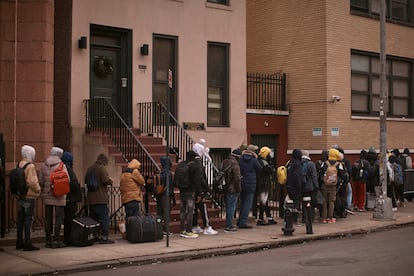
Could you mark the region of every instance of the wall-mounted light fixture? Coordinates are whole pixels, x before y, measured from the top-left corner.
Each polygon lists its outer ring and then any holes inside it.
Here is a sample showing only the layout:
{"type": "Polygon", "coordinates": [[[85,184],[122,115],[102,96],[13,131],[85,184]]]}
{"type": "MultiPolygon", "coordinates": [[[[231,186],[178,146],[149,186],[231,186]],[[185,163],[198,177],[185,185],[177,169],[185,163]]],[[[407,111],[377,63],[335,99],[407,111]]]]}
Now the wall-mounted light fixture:
{"type": "Polygon", "coordinates": [[[87,47],[87,37],[83,36],[79,39],[78,45],[79,49],[86,49],[87,47]]]}
{"type": "Polygon", "coordinates": [[[149,54],[149,45],[147,44],[143,44],[140,49],[140,51],[141,55],[146,56],[149,54]]]}

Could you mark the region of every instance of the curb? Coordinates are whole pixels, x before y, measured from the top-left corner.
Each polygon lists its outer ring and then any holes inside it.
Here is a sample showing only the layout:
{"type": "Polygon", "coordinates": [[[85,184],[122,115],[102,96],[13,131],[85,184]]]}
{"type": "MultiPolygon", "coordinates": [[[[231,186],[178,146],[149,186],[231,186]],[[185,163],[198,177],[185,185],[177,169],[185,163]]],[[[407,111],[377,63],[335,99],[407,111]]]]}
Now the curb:
{"type": "Polygon", "coordinates": [[[55,275],[61,273],[71,273],[91,271],[97,270],[112,269],[119,267],[136,266],[181,261],[186,261],[200,259],[204,259],[219,256],[235,255],[272,249],[298,244],[322,240],[336,239],[349,237],[359,235],[364,235],[376,232],[413,225],[414,221],[382,226],[376,226],[367,228],[363,228],[347,231],[336,232],[328,234],[300,237],[295,237],[291,239],[271,242],[254,243],[237,245],[226,247],[221,247],[209,248],[200,250],[184,251],[169,253],[128,258],[120,259],[116,259],[91,263],[86,263],[80,266],[72,267],[64,267],[58,270],[39,272],[30,275],[55,275]]]}

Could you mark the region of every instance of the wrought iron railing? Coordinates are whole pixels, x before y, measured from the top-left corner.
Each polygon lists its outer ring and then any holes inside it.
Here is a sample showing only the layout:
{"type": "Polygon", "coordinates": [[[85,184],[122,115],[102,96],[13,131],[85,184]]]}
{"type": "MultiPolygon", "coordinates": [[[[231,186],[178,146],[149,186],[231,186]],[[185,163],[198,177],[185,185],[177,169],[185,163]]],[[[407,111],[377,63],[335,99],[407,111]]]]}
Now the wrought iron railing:
{"type": "MultiPolygon", "coordinates": [[[[187,151],[192,150],[192,146],[195,142],[183,127],[178,122],[176,118],[170,113],[169,114],[168,131],[166,124],[167,120],[166,116],[167,112],[167,108],[163,104],[156,102],[144,102],[142,103],[138,103],[138,127],[143,134],[151,135],[161,137],[167,141],[168,139],[168,145],[170,149],[170,152],[176,156],[176,161],[185,160],[187,151]]],[[[219,192],[215,191],[213,183],[214,175],[218,170],[211,160],[205,156],[203,156],[203,161],[210,190],[212,191],[211,196],[212,202],[213,200],[218,208],[222,205],[222,198],[219,192]]]]}
{"type": "Polygon", "coordinates": [[[287,111],[286,98],[286,73],[275,73],[271,74],[261,73],[248,72],[247,77],[247,108],[250,109],[271,110],[274,111],[287,111]]]}
{"type": "Polygon", "coordinates": [[[139,159],[142,165],[141,173],[145,176],[150,176],[158,173],[161,171],[160,167],[141,143],[132,130],[113,107],[107,99],[100,98],[94,99],[85,100],[86,110],[86,133],[93,131],[98,131],[108,136],[121,153],[126,163],[135,158],[139,159]]]}

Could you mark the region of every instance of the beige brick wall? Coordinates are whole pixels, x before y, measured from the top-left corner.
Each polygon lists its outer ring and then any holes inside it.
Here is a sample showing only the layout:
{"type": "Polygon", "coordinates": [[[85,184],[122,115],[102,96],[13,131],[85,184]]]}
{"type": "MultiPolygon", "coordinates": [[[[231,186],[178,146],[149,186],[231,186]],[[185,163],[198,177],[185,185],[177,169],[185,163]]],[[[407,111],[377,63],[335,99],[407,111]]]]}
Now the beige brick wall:
{"type": "MultiPolygon", "coordinates": [[[[299,0],[279,1],[252,0],[247,2],[247,70],[261,72],[284,71],[287,75],[289,113],[289,133],[288,144],[289,149],[304,148],[317,151],[329,147],[333,144],[340,144],[348,153],[372,146],[379,149],[379,120],[375,118],[352,118],[351,113],[351,76],[350,71],[351,49],[379,52],[380,43],[379,28],[379,21],[359,16],[351,15],[349,1],[303,1],[299,0]],[[312,136],[313,127],[322,127],[323,136],[312,136]],[[342,101],[333,103],[328,100],[334,95],[339,95],[342,101]],[[331,128],[339,128],[339,136],[331,136],[331,128]]],[[[387,23],[387,54],[410,58],[414,58],[414,28],[387,23]]],[[[388,129],[387,142],[388,148],[414,148],[414,120],[402,120],[388,120],[387,125],[388,129]]]]}

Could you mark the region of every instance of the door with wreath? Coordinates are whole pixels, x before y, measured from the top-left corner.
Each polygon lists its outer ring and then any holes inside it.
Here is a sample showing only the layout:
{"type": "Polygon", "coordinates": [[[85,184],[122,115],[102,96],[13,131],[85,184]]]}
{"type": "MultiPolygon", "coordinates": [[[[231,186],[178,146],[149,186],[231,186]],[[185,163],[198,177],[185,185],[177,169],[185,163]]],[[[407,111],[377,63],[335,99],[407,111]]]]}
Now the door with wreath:
{"type": "MultiPolygon", "coordinates": [[[[121,116],[126,123],[130,126],[132,125],[132,99],[131,66],[129,60],[131,60],[130,45],[129,46],[131,34],[128,30],[104,27],[100,26],[93,26],[91,29],[90,62],[90,99],[102,98],[107,99],[121,116]]],[[[93,109],[97,111],[98,107],[93,109]]]]}

